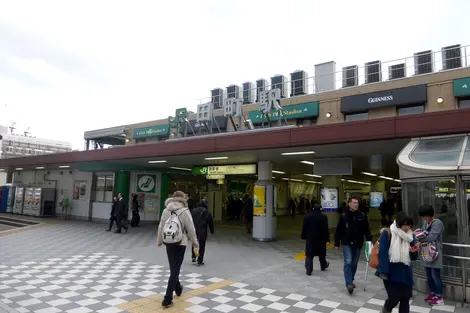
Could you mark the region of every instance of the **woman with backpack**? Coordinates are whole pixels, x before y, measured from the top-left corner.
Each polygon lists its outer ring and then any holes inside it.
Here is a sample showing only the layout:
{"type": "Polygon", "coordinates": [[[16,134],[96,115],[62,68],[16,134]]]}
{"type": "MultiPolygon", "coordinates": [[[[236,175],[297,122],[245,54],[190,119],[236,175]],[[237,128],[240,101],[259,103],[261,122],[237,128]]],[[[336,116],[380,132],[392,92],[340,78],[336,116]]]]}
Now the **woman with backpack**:
{"type": "Polygon", "coordinates": [[[173,305],[173,293],[175,292],[177,296],[182,296],[183,288],[179,280],[179,275],[187,246],[190,242],[197,256],[198,242],[192,217],[187,205],[187,195],[181,191],[176,191],[172,196],[165,201],[165,208],[162,214],[157,234],[157,246],[161,246],[165,243],[170,269],[170,276],[168,280],[167,290],[162,303],[163,307],[167,308],[173,305]]]}
{"type": "Polygon", "coordinates": [[[390,230],[382,229],[379,241],[379,253],[378,257],[379,261],[378,268],[375,274],[382,279],[387,293],[387,299],[382,309],[382,313],[390,313],[399,303],[399,313],[409,313],[410,309],[409,301],[412,297],[413,275],[411,261],[415,259],[416,253],[419,248],[413,235],[411,228],[413,224],[412,218],[402,211],[397,216],[395,222],[390,226],[390,230]]]}

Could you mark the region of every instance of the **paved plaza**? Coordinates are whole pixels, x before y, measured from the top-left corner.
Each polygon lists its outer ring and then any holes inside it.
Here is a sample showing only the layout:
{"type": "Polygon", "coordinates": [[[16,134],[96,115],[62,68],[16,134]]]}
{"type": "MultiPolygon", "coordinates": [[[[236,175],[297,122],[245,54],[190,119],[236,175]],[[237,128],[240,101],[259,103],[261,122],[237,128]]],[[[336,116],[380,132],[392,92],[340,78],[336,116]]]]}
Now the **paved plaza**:
{"type": "MultiPolygon", "coordinates": [[[[160,306],[169,273],[165,250],[155,246],[156,225],[149,225],[131,230],[126,234],[105,233],[106,225],[79,221],[54,221],[40,226],[0,235],[0,312],[38,312],[45,313],[66,312],[75,313],[98,312],[102,313],[125,312],[133,313],[158,312],[240,312],[379,313],[385,297],[382,282],[371,273],[368,278],[366,291],[364,291],[365,262],[361,262],[356,280],[357,292],[351,296],[347,294],[343,283],[341,255],[332,250],[327,251],[331,265],[327,271],[321,272],[317,263],[312,277],[306,276],[302,261],[296,260],[295,256],[303,251],[303,243],[295,234],[281,232],[276,242],[266,243],[254,242],[240,227],[218,227],[214,236],[209,236],[205,266],[192,266],[188,250],[181,278],[184,290],[182,297],[174,297],[175,306],[164,310],[160,306]]],[[[444,306],[433,308],[424,303],[422,295],[415,295],[410,310],[417,313],[453,312],[462,313],[470,310],[449,302],[444,306]]]]}

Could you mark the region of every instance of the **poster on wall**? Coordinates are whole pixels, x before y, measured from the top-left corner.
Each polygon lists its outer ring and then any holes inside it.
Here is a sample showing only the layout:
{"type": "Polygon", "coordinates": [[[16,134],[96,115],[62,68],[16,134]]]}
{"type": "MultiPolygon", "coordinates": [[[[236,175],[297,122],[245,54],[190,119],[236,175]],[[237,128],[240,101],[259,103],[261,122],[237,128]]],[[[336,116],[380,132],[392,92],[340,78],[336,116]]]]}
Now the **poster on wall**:
{"type": "Polygon", "coordinates": [[[87,184],[86,181],[75,181],[74,183],[73,200],[85,200],[87,188],[87,184]]]}
{"type": "Polygon", "coordinates": [[[321,190],[321,204],[324,212],[334,212],[338,210],[338,190],[339,189],[335,188],[322,187],[321,190]]]}
{"type": "Polygon", "coordinates": [[[379,208],[384,199],[384,196],[382,192],[371,192],[369,202],[370,200],[370,208],[379,208]]]}
{"type": "Polygon", "coordinates": [[[254,186],[253,207],[253,214],[256,216],[265,216],[266,214],[266,187],[264,186],[254,186]]]}
{"type": "Polygon", "coordinates": [[[136,189],[137,193],[155,193],[156,189],[156,175],[152,174],[139,174],[137,175],[136,184],[136,189]]]}

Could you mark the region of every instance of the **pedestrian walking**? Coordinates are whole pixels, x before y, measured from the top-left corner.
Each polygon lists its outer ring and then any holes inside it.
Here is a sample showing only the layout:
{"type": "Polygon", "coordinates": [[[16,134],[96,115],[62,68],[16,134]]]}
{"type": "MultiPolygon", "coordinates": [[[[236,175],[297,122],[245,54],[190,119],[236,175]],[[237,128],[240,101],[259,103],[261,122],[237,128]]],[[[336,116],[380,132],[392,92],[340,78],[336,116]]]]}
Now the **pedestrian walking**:
{"type": "Polygon", "coordinates": [[[313,207],[304,218],[301,236],[301,239],[306,240],[305,254],[306,256],[305,263],[306,273],[309,277],[313,271],[313,258],[317,255],[319,258],[321,271],[326,270],[329,266],[329,262],[326,261],[326,246],[329,242],[329,236],[328,219],[326,215],[322,214],[320,204],[315,204],[313,207]]]}
{"type": "Polygon", "coordinates": [[[206,243],[207,238],[208,234],[208,227],[212,235],[214,234],[214,226],[213,217],[211,213],[207,210],[208,204],[207,199],[203,198],[197,207],[192,210],[191,213],[193,220],[198,241],[199,245],[199,256],[197,256],[193,250],[192,253],[192,262],[196,263],[197,260],[197,265],[204,265],[204,259],[206,243]]]}
{"type": "Polygon", "coordinates": [[[140,227],[140,218],[139,211],[140,205],[138,199],[138,195],[136,194],[134,194],[131,205],[132,214],[131,227],[140,227]]]}
{"type": "MultiPolygon", "coordinates": [[[[173,293],[177,293],[175,294],[180,297],[183,291],[183,287],[179,280],[179,276],[187,245],[192,244],[193,250],[198,248],[198,243],[193,220],[188,207],[186,194],[181,191],[176,191],[172,196],[165,201],[165,208],[162,214],[157,234],[157,246],[161,246],[165,243],[170,270],[170,276],[168,280],[167,289],[161,305],[166,308],[173,305],[173,293]]],[[[199,251],[195,251],[197,255],[199,251]]]]}
{"type": "Polygon", "coordinates": [[[394,308],[399,304],[398,313],[409,313],[410,309],[410,300],[412,296],[413,280],[413,275],[411,261],[416,259],[419,245],[413,235],[411,228],[413,224],[413,219],[404,212],[398,212],[396,219],[389,229],[382,229],[379,241],[379,264],[376,272],[376,276],[380,277],[383,281],[385,289],[387,293],[387,298],[382,309],[382,313],[391,313],[394,308]]]}
{"type": "Polygon", "coordinates": [[[127,233],[128,229],[127,221],[128,215],[128,209],[124,199],[123,193],[119,193],[117,199],[116,207],[115,212],[116,223],[117,225],[117,229],[114,233],[121,233],[121,228],[124,228],[126,233],[127,233]]]}
{"type": "Polygon", "coordinates": [[[348,202],[349,209],[344,213],[341,214],[337,226],[335,236],[335,249],[339,252],[341,245],[343,249],[344,265],[343,271],[346,287],[349,294],[353,293],[356,286],[354,282],[361,250],[364,243],[364,237],[368,241],[372,241],[372,237],[369,222],[365,213],[358,211],[359,203],[359,199],[356,197],[351,197],[348,202]]]}
{"type": "Polygon", "coordinates": [[[116,205],[118,200],[116,195],[115,197],[114,195],[111,207],[111,211],[109,220],[110,220],[108,229],[105,231],[110,232],[112,229],[112,227],[115,222],[116,222],[116,227],[118,227],[116,220],[116,205]]]}

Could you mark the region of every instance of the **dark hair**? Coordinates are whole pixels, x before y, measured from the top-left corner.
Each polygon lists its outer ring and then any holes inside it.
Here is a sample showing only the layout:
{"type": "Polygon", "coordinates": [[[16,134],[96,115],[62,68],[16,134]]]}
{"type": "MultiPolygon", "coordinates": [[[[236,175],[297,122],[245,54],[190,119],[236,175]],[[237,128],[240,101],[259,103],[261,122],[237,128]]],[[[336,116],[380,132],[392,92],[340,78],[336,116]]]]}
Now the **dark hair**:
{"type": "Polygon", "coordinates": [[[389,228],[391,224],[389,220],[385,218],[382,218],[381,221],[381,227],[389,228]]]}
{"type": "Polygon", "coordinates": [[[419,216],[422,217],[434,217],[435,212],[432,206],[430,205],[422,205],[419,209],[419,216]]]}
{"type": "Polygon", "coordinates": [[[413,225],[413,219],[408,215],[405,212],[401,211],[402,212],[398,212],[396,216],[396,226],[399,228],[406,225],[412,227],[413,225]]]}
{"type": "Polygon", "coordinates": [[[313,211],[321,211],[322,207],[320,204],[314,204],[312,208],[313,211]]]}
{"type": "Polygon", "coordinates": [[[132,201],[137,201],[138,195],[136,194],[134,194],[132,201]]]}
{"type": "Polygon", "coordinates": [[[357,200],[359,203],[359,198],[356,196],[352,196],[348,199],[348,203],[349,203],[353,200],[357,200]]]}

